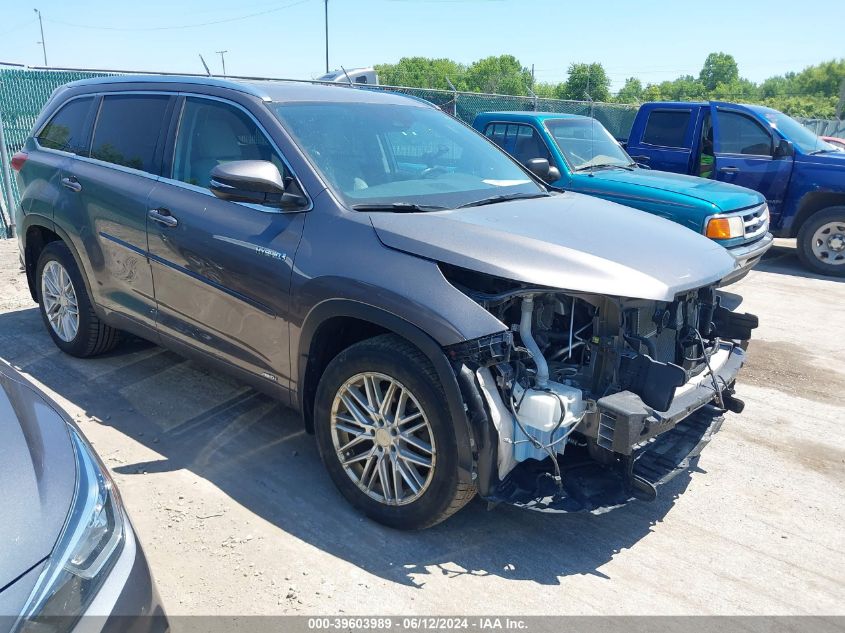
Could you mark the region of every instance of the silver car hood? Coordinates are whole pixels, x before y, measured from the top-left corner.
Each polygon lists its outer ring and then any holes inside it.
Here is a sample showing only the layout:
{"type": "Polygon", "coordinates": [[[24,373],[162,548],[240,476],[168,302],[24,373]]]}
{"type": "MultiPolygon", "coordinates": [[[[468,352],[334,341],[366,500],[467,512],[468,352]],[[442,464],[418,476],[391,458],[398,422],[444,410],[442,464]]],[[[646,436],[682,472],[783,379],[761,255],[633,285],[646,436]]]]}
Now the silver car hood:
{"type": "Polygon", "coordinates": [[[678,224],[641,211],[581,194],[565,193],[545,198],[509,201],[496,204],[446,211],[418,213],[371,213],[371,222],[379,238],[386,246],[430,259],[512,280],[559,289],[671,302],[677,293],[717,282],[736,269],[736,261],[722,246],[678,224]]]}
{"type": "MultiPolygon", "coordinates": [[[[0,497],[3,501],[3,519],[0,524],[0,588],[4,587],[51,554],[64,525],[74,494],[76,478],[76,465],[67,424],[55,409],[13,369],[0,360],[0,467],[0,497]]],[[[6,607],[5,594],[18,584],[0,592],[0,606],[6,607]]]]}

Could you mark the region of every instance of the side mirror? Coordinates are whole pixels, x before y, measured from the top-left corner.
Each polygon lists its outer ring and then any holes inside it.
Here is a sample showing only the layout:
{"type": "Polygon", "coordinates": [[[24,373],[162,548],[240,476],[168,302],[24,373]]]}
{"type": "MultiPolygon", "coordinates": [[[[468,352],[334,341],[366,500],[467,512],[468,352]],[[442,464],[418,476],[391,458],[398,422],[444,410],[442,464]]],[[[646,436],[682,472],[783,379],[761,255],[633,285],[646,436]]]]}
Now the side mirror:
{"type": "Polygon", "coordinates": [[[528,170],[544,182],[553,182],[561,178],[561,174],[557,167],[551,166],[548,160],[543,158],[534,158],[526,161],[525,165],[528,170]]]}
{"type": "Polygon", "coordinates": [[[307,200],[301,196],[285,193],[285,184],[278,169],[272,162],[257,160],[230,161],[217,166],[211,172],[210,190],[218,198],[233,202],[251,203],[279,208],[292,209],[304,207],[307,200]]]}
{"type": "Polygon", "coordinates": [[[794,155],[794,146],[792,142],[786,139],[780,139],[774,151],[774,157],[777,158],[789,157],[794,155]]]}

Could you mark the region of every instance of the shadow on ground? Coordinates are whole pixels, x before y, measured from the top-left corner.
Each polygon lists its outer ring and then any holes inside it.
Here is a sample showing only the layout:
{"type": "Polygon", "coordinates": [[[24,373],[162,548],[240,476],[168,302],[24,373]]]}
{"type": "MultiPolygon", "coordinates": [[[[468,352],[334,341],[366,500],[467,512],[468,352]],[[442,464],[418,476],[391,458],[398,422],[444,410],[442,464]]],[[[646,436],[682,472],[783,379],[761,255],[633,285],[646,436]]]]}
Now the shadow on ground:
{"type": "Polygon", "coordinates": [[[755,270],[783,275],[840,282],[845,282],[845,278],[821,275],[815,273],[805,268],[798,258],[795,246],[775,243],[757,265],[755,270]]]}
{"type": "MultiPolygon", "coordinates": [[[[489,512],[478,499],[447,522],[423,532],[402,534],[361,518],[337,493],[320,463],[313,438],[304,432],[299,417],[269,398],[237,382],[151,344],[136,339],[127,341],[110,354],[84,361],[62,354],[52,343],[35,308],[0,314],[0,346],[8,360],[103,424],[109,425],[163,456],[159,461],[121,465],[114,470],[129,475],[187,469],[212,482],[236,502],[301,540],[383,578],[411,586],[425,585],[426,574],[495,576],[531,580],[543,584],[558,584],[562,576],[577,574],[603,575],[598,569],[620,551],[635,545],[664,517],[689,481],[689,474],[680,475],[661,489],[660,497],[653,503],[635,503],[605,514],[543,515],[502,506],[489,512]]],[[[135,513],[153,509],[130,507],[135,513]]]]}

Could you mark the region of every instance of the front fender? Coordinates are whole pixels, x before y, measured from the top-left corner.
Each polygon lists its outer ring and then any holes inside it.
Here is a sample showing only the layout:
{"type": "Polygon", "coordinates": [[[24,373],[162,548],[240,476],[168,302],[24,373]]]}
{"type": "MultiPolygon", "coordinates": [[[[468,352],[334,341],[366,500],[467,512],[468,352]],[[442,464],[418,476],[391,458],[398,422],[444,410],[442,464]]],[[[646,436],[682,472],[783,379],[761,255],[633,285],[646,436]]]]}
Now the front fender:
{"type": "Polygon", "coordinates": [[[454,423],[460,469],[465,476],[475,479],[476,442],[471,431],[460,389],[454,372],[441,347],[434,339],[412,323],[383,309],[360,301],[348,299],[327,299],[314,306],[305,319],[300,334],[294,372],[298,377],[297,397],[299,410],[305,413],[305,381],[309,351],[314,336],[321,324],[332,318],[341,317],[353,318],[371,323],[399,335],[420,349],[431,362],[437,374],[445,393],[450,415],[454,423]]]}

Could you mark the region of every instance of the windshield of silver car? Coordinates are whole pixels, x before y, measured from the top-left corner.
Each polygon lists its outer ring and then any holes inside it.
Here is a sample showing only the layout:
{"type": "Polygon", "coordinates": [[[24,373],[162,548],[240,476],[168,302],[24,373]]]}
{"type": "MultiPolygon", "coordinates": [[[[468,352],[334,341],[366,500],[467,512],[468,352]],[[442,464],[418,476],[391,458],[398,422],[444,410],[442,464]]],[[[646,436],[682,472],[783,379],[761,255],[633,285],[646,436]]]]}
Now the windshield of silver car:
{"type": "Polygon", "coordinates": [[[378,211],[379,206],[399,210],[416,211],[449,209],[485,201],[547,195],[544,189],[530,178],[510,157],[462,123],[434,108],[415,105],[356,103],[272,103],[270,107],[329,185],[348,207],[378,211]]]}

